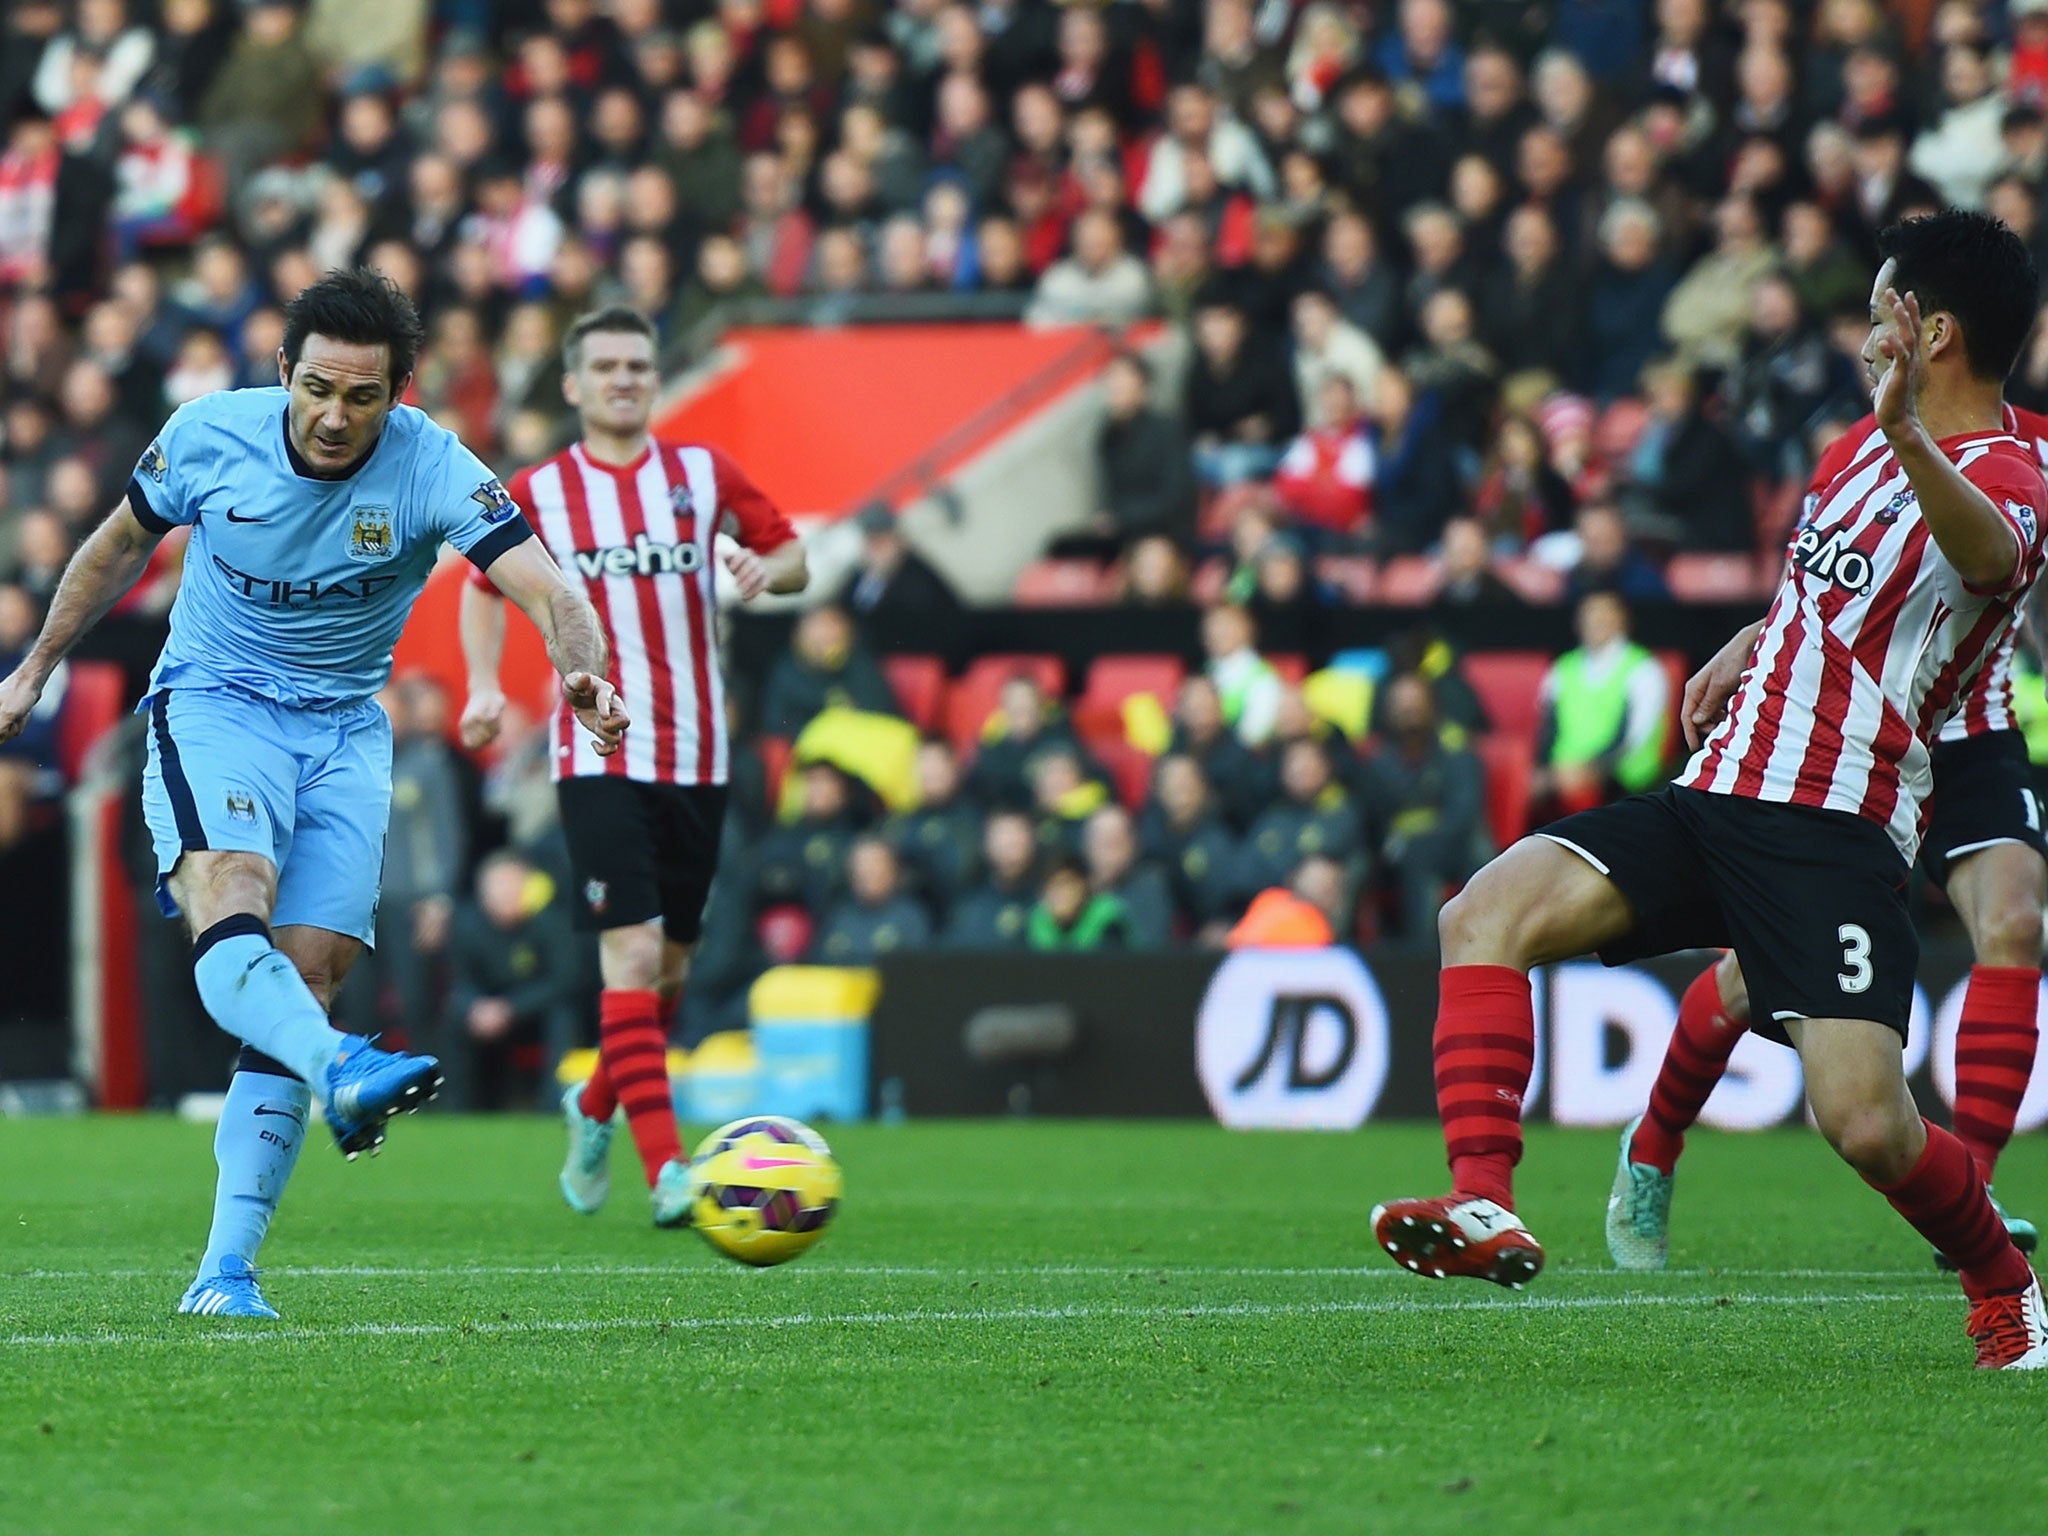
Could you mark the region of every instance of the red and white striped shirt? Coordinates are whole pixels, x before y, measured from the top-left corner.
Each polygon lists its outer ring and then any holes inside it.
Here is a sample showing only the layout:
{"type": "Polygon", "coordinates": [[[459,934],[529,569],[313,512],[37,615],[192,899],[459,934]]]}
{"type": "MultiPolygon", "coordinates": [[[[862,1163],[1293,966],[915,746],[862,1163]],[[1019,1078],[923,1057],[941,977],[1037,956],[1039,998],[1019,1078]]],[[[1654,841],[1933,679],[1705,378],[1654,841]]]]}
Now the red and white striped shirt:
{"type": "Polygon", "coordinates": [[[1927,745],[1964,699],[2013,624],[2018,603],[2042,567],[2041,524],[2048,511],[2048,490],[2032,446],[2007,433],[1979,433],[1943,440],[1939,448],[1997,507],[2019,544],[2013,578],[1996,592],[1973,592],[1941,554],[1921,516],[1909,482],[1881,433],[1859,432],[1801,522],[1784,579],[1726,716],[1677,780],[1698,790],[1850,812],[1883,825],[1909,864],[1917,854],[1922,810],[1931,786],[1927,745]]]}
{"type": "MultiPolygon", "coordinates": [[[[1950,743],[1972,736],[2019,728],[2012,708],[2015,647],[2019,637],[2018,623],[2004,629],[1994,650],[1978,672],[1961,706],[1952,713],[1939,732],[1939,739],[1950,743]]],[[[1832,443],[1818,461],[1805,498],[1804,515],[1811,515],[1823,493],[1843,469],[1870,450],[1873,438],[1881,435],[1873,415],[1866,415],[1832,443]]],[[[2036,460],[2048,470],[2048,416],[2009,405],[2005,406],[2006,429],[2030,448],[2036,460]]]]}
{"type": "MultiPolygon", "coordinates": [[[[602,758],[563,701],[551,721],[552,777],[614,776],[655,783],[710,785],[727,782],[730,758],[722,680],[716,656],[714,538],[722,531],[758,553],[776,549],[796,536],[786,517],[731,459],[715,448],[657,443],[630,465],[612,467],[591,458],[580,443],[514,476],[507,489],[556,561],[592,602],[613,657],[609,674],[634,721],[619,752],[602,758]]],[[[482,572],[471,572],[472,583],[489,587],[482,572]]]]}

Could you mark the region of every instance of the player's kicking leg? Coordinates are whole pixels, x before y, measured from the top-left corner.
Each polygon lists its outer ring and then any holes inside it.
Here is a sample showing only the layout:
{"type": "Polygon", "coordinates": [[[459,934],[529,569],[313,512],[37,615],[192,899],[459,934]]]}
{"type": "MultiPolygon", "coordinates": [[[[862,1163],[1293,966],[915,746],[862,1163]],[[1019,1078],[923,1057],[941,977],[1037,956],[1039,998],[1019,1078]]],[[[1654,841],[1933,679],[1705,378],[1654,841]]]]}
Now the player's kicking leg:
{"type": "Polygon", "coordinates": [[[1591,952],[1624,936],[1634,925],[1634,911],[1618,887],[1587,858],[1549,839],[1527,838],[1488,865],[1439,914],[1442,966],[1434,1049],[1437,1095],[1452,1175],[1452,1192],[1442,1197],[1392,1200],[1373,1209],[1374,1236],[1399,1265],[1428,1278],[1472,1277],[1518,1289],[1541,1270],[1543,1249],[1515,1213],[1512,1179],[1522,1148],[1521,1110],[1534,1059],[1534,1019],[1528,972],[1535,966],[1591,952]]]}
{"type": "Polygon", "coordinates": [[[1801,1055],[1809,1101],[1820,1129],[1842,1157],[1939,1251],[1954,1257],[1971,1304],[1967,1326],[1981,1368],[2048,1369],[2048,1316],[2039,1282],[1994,1211],[1974,1161],[1959,1139],[1921,1119],[1904,1077],[1902,1033],[1883,1024],[1858,1019],[1788,1019],[1785,1026],[1801,1055]]]}

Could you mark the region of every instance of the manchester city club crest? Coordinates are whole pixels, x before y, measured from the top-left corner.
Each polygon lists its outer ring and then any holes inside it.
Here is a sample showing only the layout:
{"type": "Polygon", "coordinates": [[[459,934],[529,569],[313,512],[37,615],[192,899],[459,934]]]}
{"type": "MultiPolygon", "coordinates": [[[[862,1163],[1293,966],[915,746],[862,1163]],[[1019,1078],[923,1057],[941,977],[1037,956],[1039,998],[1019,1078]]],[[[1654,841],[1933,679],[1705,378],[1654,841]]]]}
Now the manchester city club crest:
{"type": "Polygon", "coordinates": [[[256,819],[256,808],[253,796],[245,792],[237,791],[228,791],[225,797],[225,805],[228,816],[233,820],[252,825],[256,819]]]}
{"type": "Polygon", "coordinates": [[[392,511],[387,507],[359,506],[352,509],[349,555],[354,558],[364,560],[382,560],[390,557],[394,551],[392,511]]]}
{"type": "Polygon", "coordinates": [[[584,894],[586,904],[593,913],[603,914],[608,904],[608,887],[606,882],[592,878],[585,883],[584,894]]]}

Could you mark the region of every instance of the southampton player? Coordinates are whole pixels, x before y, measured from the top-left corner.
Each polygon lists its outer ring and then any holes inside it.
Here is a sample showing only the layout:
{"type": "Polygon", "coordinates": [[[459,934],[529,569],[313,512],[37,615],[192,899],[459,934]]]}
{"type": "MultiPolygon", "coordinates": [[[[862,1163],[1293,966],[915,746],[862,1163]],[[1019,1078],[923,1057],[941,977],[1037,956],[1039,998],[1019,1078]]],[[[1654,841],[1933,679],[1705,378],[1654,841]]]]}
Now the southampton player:
{"type": "MultiPolygon", "coordinates": [[[[1931,748],[1932,802],[1920,853],[1929,878],[1944,889],[1969,935],[1975,960],[1963,998],[1955,1045],[1954,1128],[1990,1188],[1999,1155],[2010,1137],[2036,1058],[2043,902],[2048,899],[2048,844],[2043,838],[2040,806],[2030,785],[2027,747],[2013,714],[2013,655],[2020,626],[2010,626],[1931,748]]],[[[1751,1019],[1740,962],[1730,953],[1696,979],[1681,1000],[1676,1027],[1645,1112],[1626,1128],[1605,1216],[1609,1250],[1618,1268],[1658,1270],[1666,1264],[1673,1174],[1685,1140],[1751,1019]]],[[[1741,633],[1688,684],[1682,722],[1691,748],[1711,729],[1749,656],[1759,625],[1741,633]]],[[[1867,416],[1827,450],[1817,465],[1805,506],[1809,516],[1837,475],[1872,452],[1879,427],[1867,416]]],[[[2006,427],[2048,464],[2048,417],[2007,406],[2006,427]]],[[[2032,1254],[2039,1240],[2036,1226],[2005,1211],[1995,1198],[1992,1203],[2022,1252],[2032,1254]]],[[[1953,1260],[1936,1250],[1936,1263],[1953,1269],[1953,1260]]]]}
{"type": "MultiPolygon", "coordinates": [[[[690,1181],[673,1111],[666,1065],[667,1019],[681,991],[719,851],[729,765],[723,686],[715,648],[714,553],[731,574],[741,597],[802,591],[808,579],[803,546],[783,514],[718,450],[659,442],[649,428],[657,380],[653,326],[630,308],[609,308],[578,319],[565,335],[563,390],[582,420],[579,443],[513,478],[510,494],[564,569],[587,593],[606,632],[616,677],[644,717],[621,754],[601,758],[576,738],[564,709],[553,720],[551,761],[579,901],[577,925],[600,936],[600,1064],[588,1085],[570,1088],[562,1100],[570,1147],[559,1185],[572,1209],[594,1214],[609,1193],[608,1158],[614,1113],[622,1106],[649,1185],[655,1223],[672,1227],[686,1220],[690,1181]]],[[[461,628],[471,687],[461,726],[472,749],[494,739],[504,702],[498,680],[504,630],[503,602],[474,578],[463,594],[461,628]]]]}
{"type": "Polygon", "coordinates": [[[2048,490],[2031,450],[2005,430],[2001,388],[2033,321],[2039,280],[2025,245],[2001,223],[1954,210],[1885,229],[1866,351],[1881,438],[1831,482],[1800,534],[1794,560],[1732,693],[1702,706],[1724,717],[1672,787],[1562,820],[1499,856],[1444,908],[1435,1076],[1455,1190],[1448,1197],[1391,1201],[1373,1211],[1374,1235],[1398,1263],[1421,1275],[1468,1276],[1519,1286],[1542,1268],[1542,1249],[1514,1211],[1512,1181],[1535,1042],[1529,969],[1595,950],[1611,962],[1708,944],[1735,949],[1759,1030],[1799,1050],[1814,1119],[1835,1149],[1961,1272],[1980,1367],[2048,1367],[2048,1317],[2039,1283],[1992,1206],[1963,1143],[1918,1116],[1902,1068],[1918,945],[1903,896],[1929,786],[1928,747],[1996,648],[2041,565],[2041,526],[2048,490]]]}
{"type": "Polygon", "coordinates": [[[371,938],[391,784],[391,729],[374,697],[390,674],[393,645],[445,542],[452,543],[536,620],[598,753],[615,753],[626,725],[593,612],[556,569],[488,468],[418,410],[394,404],[408,384],[422,334],[410,301],[377,273],[347,270],[326,275],[288,304],[279,367],[283,387],[213,393],[178,409],[142,457],[126,497],[68,565],[35,648],[0,688],[0,740],[19,730],[55,664],[139,576],[160,538],[177,525],[193,530],[167,641],[149,684],[144,806],[157,857],[161,904],[191,925],[197,990],[214,1021],[244,1042],[215,1139],[219,1179],[209,1246],[180,1312],[276,1318],[257,1286],[253,1262],[301,1147],[313,1095],[349,1158],[380,1145],[387,1116],[425,1103],[441,1080],[434,1058],[385,1052],[330,1027],[326,1013],[352,962],[371,938]]]}

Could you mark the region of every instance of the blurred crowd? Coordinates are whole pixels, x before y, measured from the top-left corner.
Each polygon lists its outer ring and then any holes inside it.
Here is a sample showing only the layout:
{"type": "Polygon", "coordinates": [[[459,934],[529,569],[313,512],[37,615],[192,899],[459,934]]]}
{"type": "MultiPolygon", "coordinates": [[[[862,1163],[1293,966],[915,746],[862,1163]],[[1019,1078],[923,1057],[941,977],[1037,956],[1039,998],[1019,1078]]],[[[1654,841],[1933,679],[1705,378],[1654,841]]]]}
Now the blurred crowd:
{"type": "MultiPolygon", "coordinates": [[[[69,555],[168,411],[211,388],[271,382],[284,302],[326,267],[367,261],[414,294],[430,330],[411,398],[507,471],[558,442],[557,340],[566,318],[600,301],[634,303],[678,349],[736,304],[780,302],[788,319],[966,312],[1139,328],[1107,375],[1099,509],[1049,550],[1104,598],[1201,606],[1206,657],[1158,703],[1157,740],[1079,727],[1058,687],[1009,678],[965,734],[917,719],[888,774],[800,750],[820,714],[915,715],[869,657],[855,684],[819,658],[865,653],[837,610],[807,621],[775,677],[742,681],[745,773],[691,1007],[695,1033],[726,1017],[767,958],[852,959],[916,941],[1079,944],[1223,940],[1259,891],[1290,890],[1341,935],[1423,936],[1432,902],[1521,817],[1629,786],[1666,766],[1670,670],[1627,640],[1629,603],[1761,591],[1818,448],[1866,408],[1859,363],[1875,230],[1896,217],[1950,203],[1991,209],[2042,248],[2041,180],[2048,171],[2048,0],[472,0],[10,0],[0,27],[0,654],[20,649],[69,555]],[[1538,716],[1505,730],[1478,701],[1442,636],[1331,667],[1317,616],[1339,602],[1500,604],[1572,602],[1583,643],[1541,686],[1538,716]]],[[[376,985],[354,988],[384,1020],[436,1018],[478,1045],[477,1095],[500,1096],[503,1065],[580,1028],[582,952],[555,930],[561,865],[538,748],[477,767],[446,746],[444,698],[392,697],[405,742],[376,985]]],[[[852,613],[955,599],[879,517],[846,601],[852,613]]],[[[17,839],[54,783],[53,721],[0,758],[0,848],[17,839]]],[[[2048,406],[2048,336],[2022,359],[2012,398],[2048,406]]],[[[159,616],[176,588],[170,550],[125,607],[159,616]]]]}

